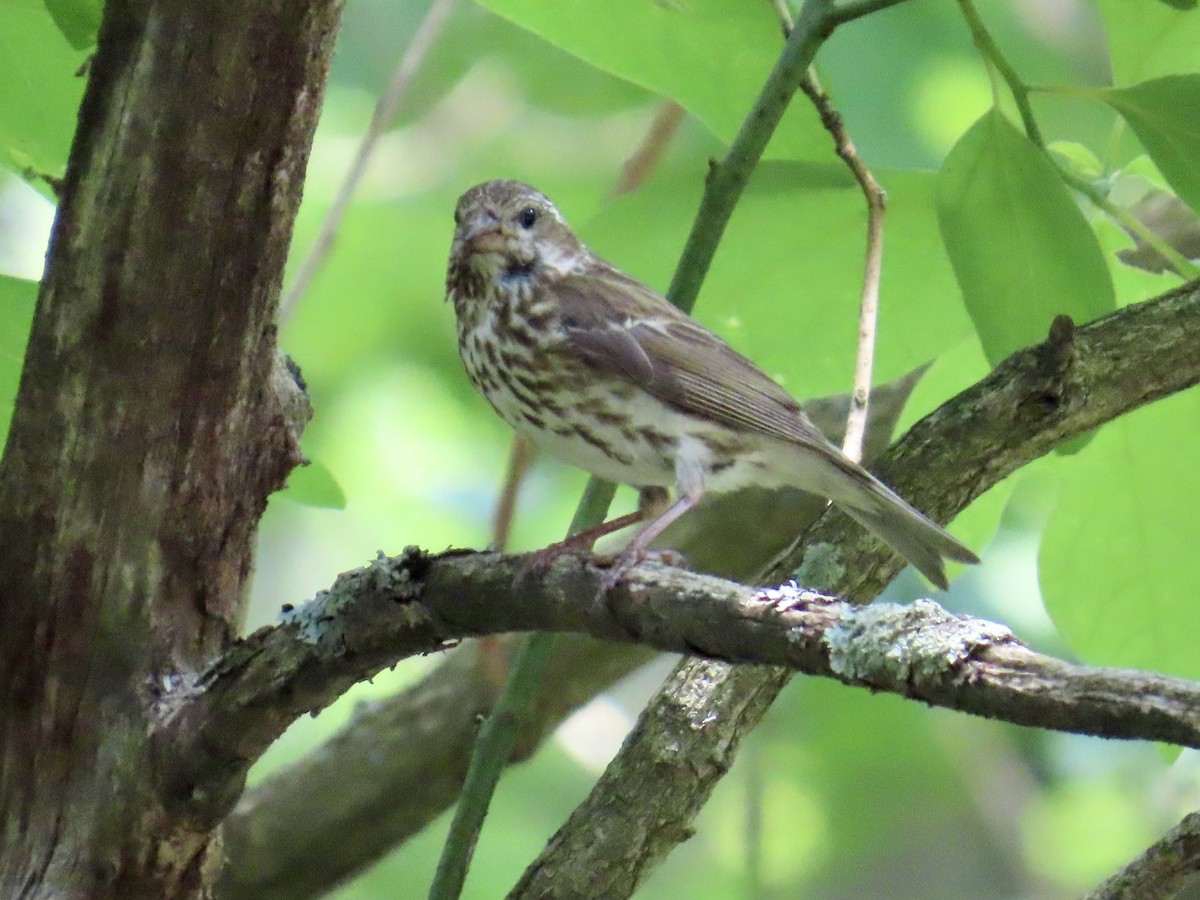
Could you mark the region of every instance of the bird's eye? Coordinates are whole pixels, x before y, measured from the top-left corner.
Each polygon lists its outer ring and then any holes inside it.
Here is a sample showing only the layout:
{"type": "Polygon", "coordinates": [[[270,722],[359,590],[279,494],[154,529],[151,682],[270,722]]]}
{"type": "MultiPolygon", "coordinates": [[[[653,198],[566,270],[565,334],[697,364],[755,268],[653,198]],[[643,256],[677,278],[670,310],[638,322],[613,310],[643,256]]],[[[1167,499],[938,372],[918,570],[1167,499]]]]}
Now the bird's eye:
{"type": "Polygon", "coordinates": [[[531,206],[521,210],[518,216],[518,222],[523,229],[531,229],[537,220],[537,209],[531,206]]]}

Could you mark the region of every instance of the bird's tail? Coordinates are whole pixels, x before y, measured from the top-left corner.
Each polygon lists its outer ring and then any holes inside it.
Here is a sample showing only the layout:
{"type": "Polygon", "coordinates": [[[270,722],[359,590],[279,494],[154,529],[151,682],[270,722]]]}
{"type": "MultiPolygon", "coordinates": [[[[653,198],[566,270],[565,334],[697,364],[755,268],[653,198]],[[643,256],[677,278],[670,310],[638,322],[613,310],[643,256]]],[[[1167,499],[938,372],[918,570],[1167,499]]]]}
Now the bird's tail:
{"type": "Polygon", "coordinates": [[[979,559],[972,551],[938,525],[927,518],[868,472],[847,460],[839,460],[839,489],[829,493],[830,498],[850,516],[893,548],[935,585],[943,589],[948,587],[943,557],[969,564],[979,563],[979,559]]]}

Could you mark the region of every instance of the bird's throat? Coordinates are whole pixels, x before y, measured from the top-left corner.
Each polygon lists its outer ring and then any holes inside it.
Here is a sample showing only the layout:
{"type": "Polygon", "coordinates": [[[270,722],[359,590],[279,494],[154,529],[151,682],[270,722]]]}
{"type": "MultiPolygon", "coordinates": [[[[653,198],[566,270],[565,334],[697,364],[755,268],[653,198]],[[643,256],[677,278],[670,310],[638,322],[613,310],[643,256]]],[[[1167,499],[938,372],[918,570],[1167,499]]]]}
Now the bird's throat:
{"type": "Polygon", "coordinates": [[[526,281],[534,276],[538,267],[538,264],[536,259],[525,261],[511,260],[503,271],[501,276],[503,281],[507,282],[522,281],[526,281]]]}

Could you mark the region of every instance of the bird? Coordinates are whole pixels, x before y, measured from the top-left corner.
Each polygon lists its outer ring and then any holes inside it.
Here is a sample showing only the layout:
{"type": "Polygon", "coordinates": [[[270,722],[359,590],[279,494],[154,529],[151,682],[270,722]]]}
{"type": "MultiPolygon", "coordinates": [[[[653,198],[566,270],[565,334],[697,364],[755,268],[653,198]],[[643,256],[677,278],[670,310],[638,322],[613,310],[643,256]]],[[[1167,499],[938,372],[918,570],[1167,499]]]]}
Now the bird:
{"type": "Polygon", "coordinates": [[[979,557],[842,452],[821,433],[790,394],[744,356],[654,290],[588,250],[547,195],[520,181],[492,180],[469,188],[457,201],[445,292],[455,311],[459,352],[469,380],[503,420],[541,449],[600,478],[641,489],[644,501],[639,511],[588,532],[588,539],[636,520],[648,520],[621,555],[632,566],[667,526],[694,507],[707,492],[729,492],[749,485],[792,486],[828,499],[899,553],[937,587],[949,587],[943,559],[975,564],[979,557]],[[667,488],[675,488],[674,503],[663,502],[667,488]]]}

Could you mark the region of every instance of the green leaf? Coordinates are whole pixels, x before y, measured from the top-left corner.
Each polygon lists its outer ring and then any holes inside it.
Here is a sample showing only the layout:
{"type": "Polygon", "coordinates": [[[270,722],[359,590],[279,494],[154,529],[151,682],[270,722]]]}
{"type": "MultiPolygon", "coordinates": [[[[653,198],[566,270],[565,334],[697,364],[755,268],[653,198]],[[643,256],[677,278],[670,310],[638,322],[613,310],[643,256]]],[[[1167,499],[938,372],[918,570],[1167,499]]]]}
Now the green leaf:
{"type": "Polygon", "coordinates": [[[44,0],[45,5],[55,23],[71,45],[77,50],[83,50],[94,46],[103,11],[103,0],[44,0]]]}
{"type": "Polygon", "coordinates": [[[60,178],[64,172],[85,80],[76,74],[87,55],[69,46],[45,6],[32,0],[0,3],[0,164],[28,178],[44,174],[60,178]]]}
{"type": "Polygon", "coordinates": [[[966,305],[989,361],[995,365],[1017,349],[1043,340],[1056,315],[1066,314],[1077,322],[1087,322],[1115,308],[1114,289],[1098,241],[1051,163],[995,109],[974,124],[947,157],[937,180],[937,206],[942,236],[966,305]]]}
{"type": "Polygon", "coordinates": [[[1060,465],[1063,486],[1043,539],[1038,567],[1047,610],[1066,639],[1081,656],[1092,663],[1143,668],[1194,678],[1200,677],[1200,656],[1196,652],[1196,634],[1200,632],[1200,606],[1195,601],[1195,586],[1200,579],[1200,557],[1194,551],[1200,540],[1200,472],[1193,449],[1200,444],[1200,390],[1192,389],[1134,412],[1102,428],[1088,447],[1060,465]]]}
{"type": "Polygon", "coordinates": [[[0,275],[0,453],[5,444],[17,394],[27,342],[37,298],[38,282],[0,275]]]}
{"type": "Polygon", "coordinates": [[[1193,10],[1172,9],[1168,4],[1140,2],[1136,0],[1100,0],[1099,5],[1108,39],[1114,84],[1123,85],[1164,75],[1200,71],[1200,13],[1193,10]]]}
{"type": "Polygon", "coordinates": [[[1170,185],[1180,197],[1194,209],[1200,212],[1200,116],[1200,75],[1178,75],[1147,81],[1127,88],[1102,91],[1096,94],[1124,117],[1170,185]]]}
{"type": "MultiPolygon", "coordinates": [[[[784,46],[779,23],[769,3],[734,0],[578,0],[568,7],[539,0],[479,0],[484,6],[596,67],[677,101],[726,143],[733,139],[784,46]]],[[[828,159],[828,140],[809,104],[793,103],[778,129],[767,155],[774,158],[828,159]]]]}
{"type": "Polygon", "coordinates": [[[319,461],[310,459],[307,465],[299,467],[289,474],[286,489],[279,496],[307,506],[338,509],[344,509],[346,505],[346,496],[341,486],[328,468],[319,461]]]}

